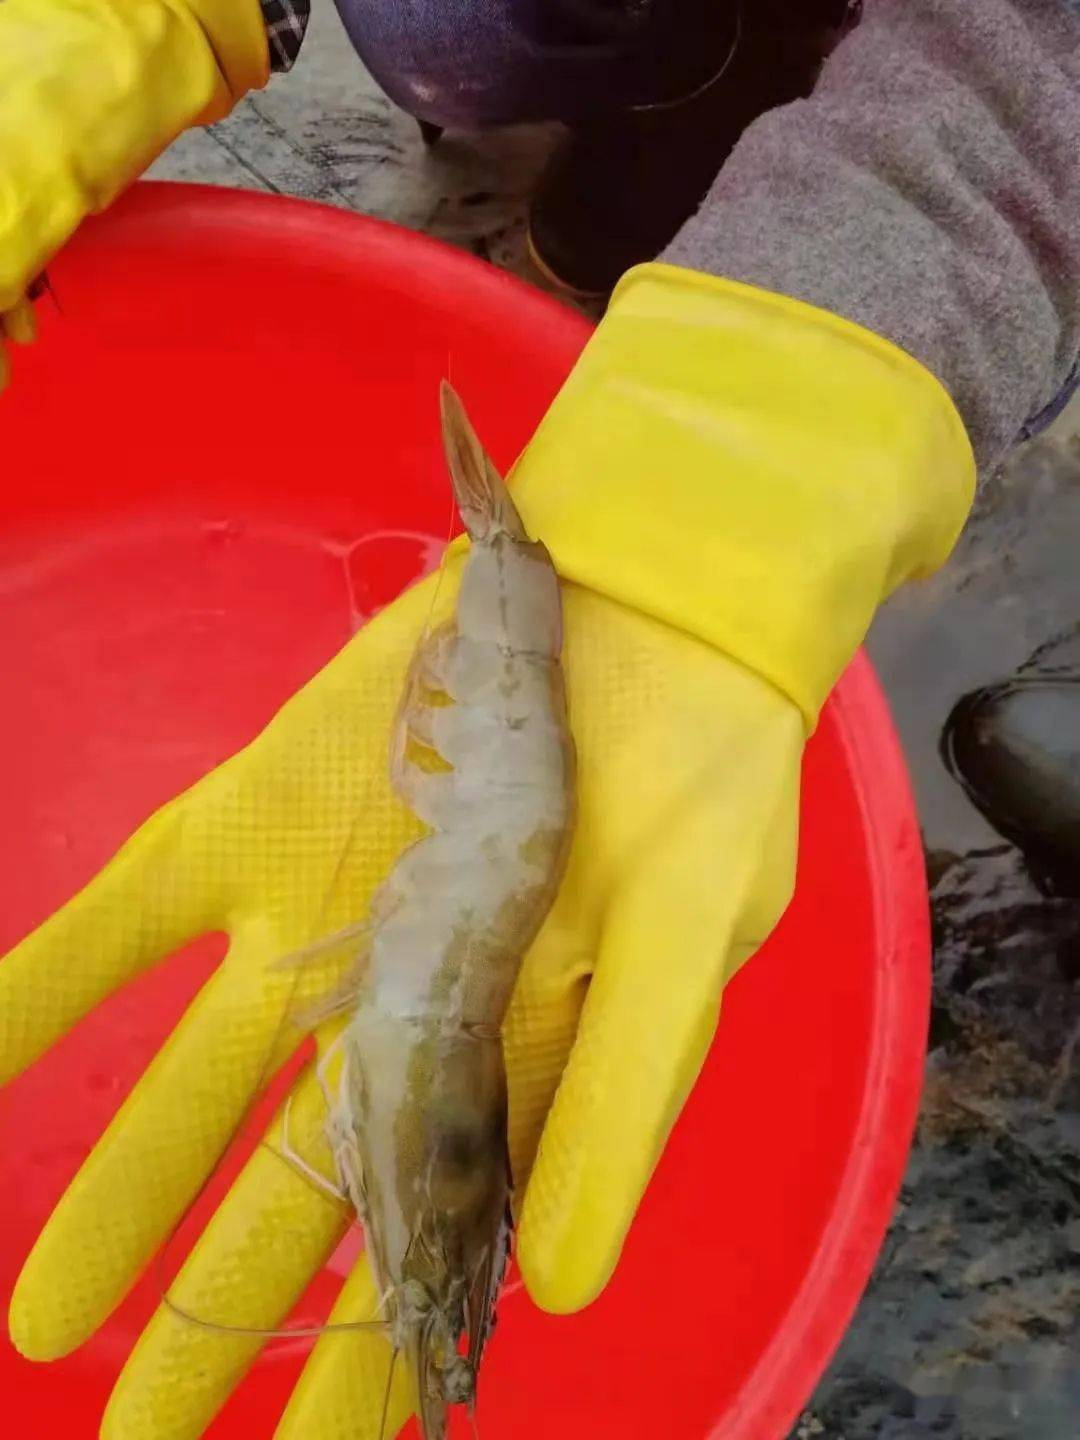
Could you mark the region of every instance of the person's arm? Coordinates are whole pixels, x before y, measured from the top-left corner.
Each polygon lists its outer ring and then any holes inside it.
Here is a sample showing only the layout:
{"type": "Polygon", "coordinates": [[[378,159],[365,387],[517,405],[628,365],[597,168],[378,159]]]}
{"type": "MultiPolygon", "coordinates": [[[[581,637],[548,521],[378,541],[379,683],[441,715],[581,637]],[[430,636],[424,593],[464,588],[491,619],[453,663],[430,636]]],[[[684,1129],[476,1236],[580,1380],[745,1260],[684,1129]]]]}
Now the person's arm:
{"type": "Polygon", "coordinates": [[[268,41],[271,70],[276,73],[290,71],[297,57],[305,35],[310,16],[310,0],[260,0],[268,41]]]}
{"type": "Polygon", "coordinates": [[[894,341],[942,380],[961,412],[982,469],[989,466],[1076,385],[1080,335],[1080,8],[1074,0],[870,0],[862,23],[830,59],[814,96],[766,115],[749,128],[721,172],[706,202],[666,252],[671,263],[745,282],[811,302],[894,341]]]}

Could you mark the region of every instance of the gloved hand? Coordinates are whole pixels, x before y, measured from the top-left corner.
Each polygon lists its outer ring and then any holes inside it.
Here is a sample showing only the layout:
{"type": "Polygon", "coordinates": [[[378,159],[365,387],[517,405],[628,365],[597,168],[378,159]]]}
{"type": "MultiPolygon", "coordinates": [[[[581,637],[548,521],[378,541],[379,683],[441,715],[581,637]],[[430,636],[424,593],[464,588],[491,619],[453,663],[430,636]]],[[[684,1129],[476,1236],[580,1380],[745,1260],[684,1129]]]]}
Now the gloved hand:
{"type": "MultiPolygon", "coordinates": [[[[529,530],[547,543],[565,580],[566,674],[579,761],[579,816],[571,862],[557,902],[523,969],[506,1028],[513,1164],[520,1195],[519,1264],[535,1301],[556,1312],[585,1305],[608,1280],[641,1194],[709,1047],[726,981],[769,934],[793,890],[801,752],[821,706],[884,596],[944,561],[972,501],[973,465],[963,428],[944,390],[919,365],[876,337],[803,304],[655,264],[632,272],[514,472],[514,492],[529,530]]],[[[199,1188],[267,1070],[295,974],[268,962],[356,917],[416,826],[393,797],[387,779],[387,738],[407,661],[432,608],[451,604],[459,545],[441,587],[428,580],[378,616],[245,750],[154,816],[93,883],[0,963],[0,1063],[14,1075],[107,993],[187,938],[214,928],[230,933],[229,955],[110,1126],[44,1229],[18,1283],[10,1313],[15,1344],[36,1359],[66,1354],[104,1320],[199,1188]]],[[[274,1327],[342,1233],[346,1210],[282,1159],[282,1119],[218,1210],[170,1293],[183,1309],[217,1324],[274,1327]]],[[[194,1326],[162,1307],[139,1342],[109,1404],[104,1440],[181,1440],[198,1435],[252,1360],[260,1341],[194,1326]]],[[[389,1355],[381,1338],[318,1341],[277,1433],[284,1440],[317,1433],[331,1440],[377,1440],[389,1355]]],[[[321,1095],[310,1072],[299,1081],[287,1142],[310,1165],[328,1174],[321,1095]]],[[[363,1261],[336,1305],[335,1322],[372,1316],[377,1301],[363,1261]]],[[[408,1416],[409,1391],[399,1365],[388,1416],[391,1435],[408,1416]]]]}
{"type": "Polygon", "coordinates": [[[265,84],[270,68],[266,32],[258,0],[49,0],[2,0],[0,7],[0,390],[6,375],[3,340],[29,338],[24,299],[28,287],[87,214],[102,210],[186,128],[222,118],[247,91],[265,84]]]}

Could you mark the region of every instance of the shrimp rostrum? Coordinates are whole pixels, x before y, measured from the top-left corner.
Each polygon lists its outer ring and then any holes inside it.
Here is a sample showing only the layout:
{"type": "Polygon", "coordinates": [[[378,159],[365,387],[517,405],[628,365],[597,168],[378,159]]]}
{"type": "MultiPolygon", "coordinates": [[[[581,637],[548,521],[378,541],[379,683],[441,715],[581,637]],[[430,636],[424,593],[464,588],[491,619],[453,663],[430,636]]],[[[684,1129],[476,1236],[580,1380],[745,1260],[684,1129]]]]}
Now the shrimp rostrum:
{"type": "Polygon", "coordinates": [[[508,1255],[511,1229],[506,1080],[501,1031],[521,963],[552,905],[564,870],[573,818],[574,760],[560,660],[562,630],[559,582],[547,549],[529,537],[507,489],[474,434],[455,393],[442,386],[443,433],[456,502],[471,540],[452,621],[422,639],[410,668],[392,739],[391,777],[403,801],[431,830],[402,856],[372,901],[370,946],[342,1044],[342,1069],[330,1121],[331,1140],[346,1188],[363,1224],[394,1350],[409,1363],[424,1440],[443,1440],[449,1404],[470,1404],[508,1255]]]}

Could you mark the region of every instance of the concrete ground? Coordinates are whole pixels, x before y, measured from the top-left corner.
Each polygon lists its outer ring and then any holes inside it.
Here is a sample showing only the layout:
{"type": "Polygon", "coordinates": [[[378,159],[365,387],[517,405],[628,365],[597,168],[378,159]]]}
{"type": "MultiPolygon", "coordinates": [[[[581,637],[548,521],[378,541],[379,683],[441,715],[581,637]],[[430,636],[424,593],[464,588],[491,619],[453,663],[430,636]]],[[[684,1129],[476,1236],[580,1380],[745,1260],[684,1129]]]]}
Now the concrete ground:
{"type": "Polygon", "coordinates": [[[354,54],[331,4],[317,4],[301,55],[292,73],[274,78],[263,93],[242,103],[224,123],[183,136],[150,172],[151,177],[224,184],[297,195],[353,209],[430,233],[524,274],[529,273],[523,240],[523,216],[529,195],[552,147],[554,129],[533,126],[476,138],[447,137],[432,153],[425,150],[416,123],[394,107],[377,89],[354,54]]]}
{"type": "MultiPolygon", "coordinates": [[[[985,824],[946,775],[936,752],[941,723],[961,692],[1007,675],[1038,651],[1037,664],[1080,664],[1080,564],[1080,407],[1077,401],[1047,435],[1021,449],[986,494],[958,555],[945,576],[906,595],[883,615],[870,641],[912,763],[933,879],[937,943],[933,1026],[923,1118],[897,1217],[876,1274],[847,1339],[794,1434],[828,1440],[892,1440],[926,1434],[957,1440],[1060,1440],[1080,1434],[1080,1002],[1080,905],[1039,895],[1016,852],[985,824]]],[[[449,136],[433,153],[424,150],[416,126],[381,97],[354,57],[331,5],[319,3],[298,67],[218,127],[183,138],[151,172],[157,176],[287,192],[382,216],[461,245],[526,274],[522,237],[523,208],[552,143],[552,132],[536,127],[468,141],[449,136]]]]}

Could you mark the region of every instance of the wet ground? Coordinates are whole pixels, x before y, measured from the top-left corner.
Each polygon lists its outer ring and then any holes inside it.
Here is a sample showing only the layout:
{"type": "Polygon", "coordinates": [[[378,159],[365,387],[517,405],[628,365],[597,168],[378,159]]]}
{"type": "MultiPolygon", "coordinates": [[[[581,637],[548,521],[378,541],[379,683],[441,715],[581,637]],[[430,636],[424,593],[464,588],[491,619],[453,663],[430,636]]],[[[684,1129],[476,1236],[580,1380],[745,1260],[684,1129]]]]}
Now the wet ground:
{"type": "Polygon", "coordinates": [[[922,589],[910,591],[882,616],[870,642],[911,761],[924,829],[935,923],[934,1002],[927,1079],[919,1133],[891,1234],[859,1313],[797,1436],[852,1440],[931,1435],[963,1440],[1064,1440],[1080,1433],[1080,902],[1041,895],[1016,851],[992,831],[948,777],[937,751],[941,722],[960,693],[1023,671],[1080,673],[1080,571],[1075,562],[1080,526],[1080,404],[1074,403],[1051,432],[1015,452],[1002,475],[987,486],[976,515],[949,570],[922,589]]]}
{"type": "MultiPolygon", "coordinates": [[[[953,1440],[1067,1440],[1080,1432],[1080,900],[1047,899],[1035,886],[1017,852],[992,831],[949,778],[937,753],[941,724],[960,694],[1024,668],[1080,667],[1080,402],[1075,402],[1047,434],[1016,452],[1003,474],[985,489],[975,518],[948,573],[900,598],[879,620],[869,646],[888,690],[914,773],[932,882],[936,943],[933,1019],[923,1113],[898,1212],[871,1286],[838,1356],[793,1435],[800,1440],[890,1440],[923,1435],[953,1440]]],[[[154,174],[299,194],[384,216],[462,245],[526,274],[521,222],[524,205],[550,147],[551,134],[532,128],[468,143],[450,137],[429,155],[415,126],[391,107],[366,79],[329,5],[319,6],[298,68],[213,131],[183,138],[154,174]]]]}

